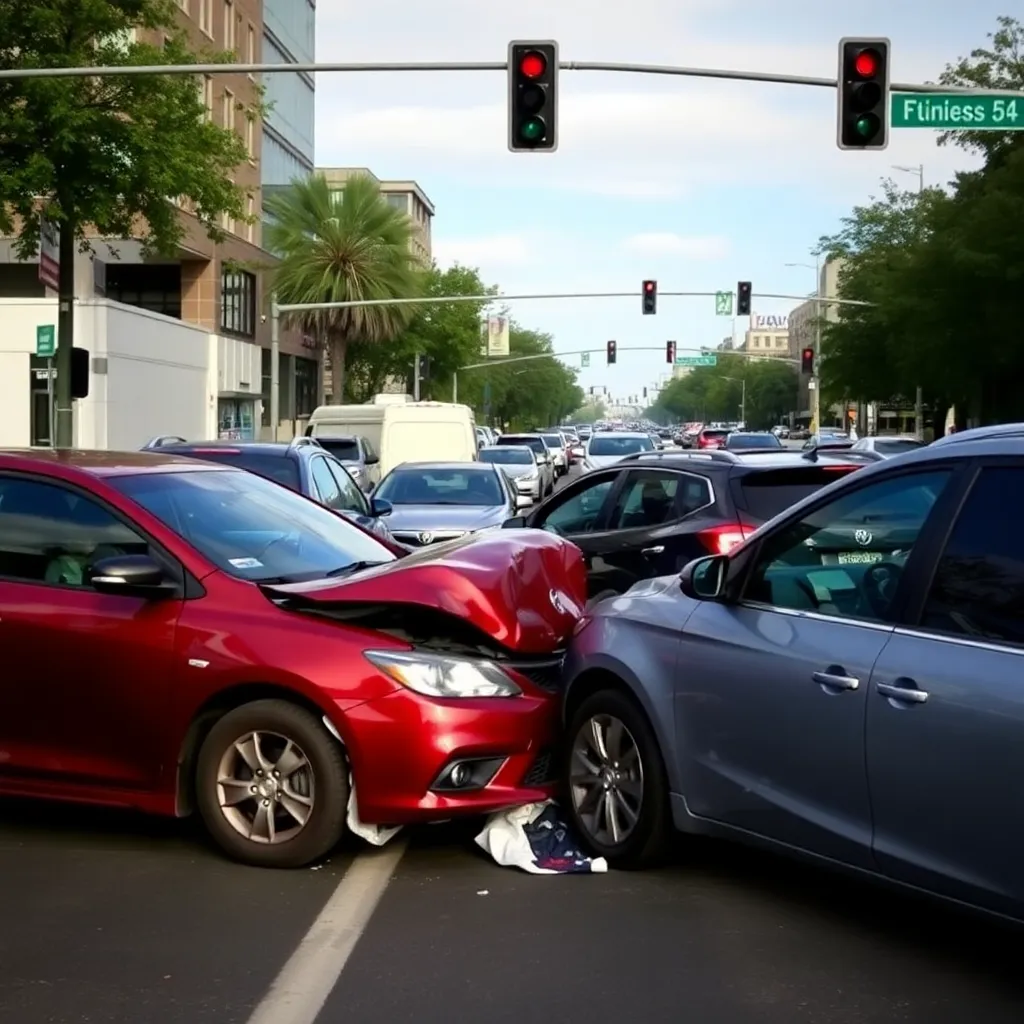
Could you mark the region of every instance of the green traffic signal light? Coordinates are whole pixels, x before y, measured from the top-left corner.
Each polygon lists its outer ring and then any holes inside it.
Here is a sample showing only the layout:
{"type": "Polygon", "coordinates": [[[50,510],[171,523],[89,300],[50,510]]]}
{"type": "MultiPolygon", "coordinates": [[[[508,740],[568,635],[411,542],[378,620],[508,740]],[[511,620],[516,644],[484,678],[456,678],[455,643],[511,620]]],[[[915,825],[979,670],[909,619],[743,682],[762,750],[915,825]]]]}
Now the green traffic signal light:
{"type": "Polygon", "coordinates": [[[879,118],[873,114],[865,114],[856,120],[854,127],[858,135],[865,140],[870,138],[877,134],[881,126],[879,118]]]}
{"type": "Polygon", "coordinates": [[[523,121],[520,128],[520,134],[522,139],[527,142],[537,142],[543,139],[546,128],[543,120],[538,117],[530,117],[523,121]]]}

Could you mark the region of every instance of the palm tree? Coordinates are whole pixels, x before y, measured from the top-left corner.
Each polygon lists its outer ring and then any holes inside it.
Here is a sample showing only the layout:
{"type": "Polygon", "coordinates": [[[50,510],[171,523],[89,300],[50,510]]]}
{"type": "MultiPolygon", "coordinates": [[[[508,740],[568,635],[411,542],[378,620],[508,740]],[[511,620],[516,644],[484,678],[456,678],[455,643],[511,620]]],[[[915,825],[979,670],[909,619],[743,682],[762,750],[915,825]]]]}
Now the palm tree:
{"type": "MultiPolygon", "coordinates": [[[[416,297],[422,295],[426,276],[411,247],[413,224],[408,216],[387,204],[373,178],[358,174],[347,179],[342,192],[331,186],[322,174],[296,180],[266,203],[271,219],[265,232],[266,248],[281,260],[272,273],[279,303],[288,304],[416,297]]],[[[347,348],[350,342],[386,343],[401,333],[417,310],[410,304],[318,310],[292,315],[291,319],[324,342],[332,373],[332,397],[335,404],[343,402],[347,348]]]]}

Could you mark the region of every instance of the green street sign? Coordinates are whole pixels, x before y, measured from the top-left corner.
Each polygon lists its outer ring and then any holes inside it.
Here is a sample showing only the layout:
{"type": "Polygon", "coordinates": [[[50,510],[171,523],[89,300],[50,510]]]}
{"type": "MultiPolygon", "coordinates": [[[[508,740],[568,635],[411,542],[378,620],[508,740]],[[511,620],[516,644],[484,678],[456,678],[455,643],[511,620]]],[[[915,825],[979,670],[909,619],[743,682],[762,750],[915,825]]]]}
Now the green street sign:
{"type": "Polygon", "coordinates": [[[723,316],[733,316],[733,293],[730,291],[721,291],[715,293],[715,309],[716,315],[723,316]]]}
{"type": "Polygon", "coordinates": [[[590,355],[587,351],[581,354],[581,367],[586,368],[590,366],[590,355]]]}
{"type": "Polygon", "coordinates": [[[56,349],[56,329],[54,325],[41,325],[36,327],[36,356],[41,357],[50,358],[54,356],[56,349]]]}
{"type": "Polygon", "coordinates": [[[922,128],[945,131],[956,130],[990,130],[997,131],[1024,130],[1024,100],[1002,94],[904,93],[893,92],[890,101],[890,123],[893,128],[922,128]]]}
{"type": "Polygon", "coordinates": [[[695,367],[712,367],[717,365],[717,355],[702,355],[698,356],[677,356],[674,364],[678,366],[695,367]]]}

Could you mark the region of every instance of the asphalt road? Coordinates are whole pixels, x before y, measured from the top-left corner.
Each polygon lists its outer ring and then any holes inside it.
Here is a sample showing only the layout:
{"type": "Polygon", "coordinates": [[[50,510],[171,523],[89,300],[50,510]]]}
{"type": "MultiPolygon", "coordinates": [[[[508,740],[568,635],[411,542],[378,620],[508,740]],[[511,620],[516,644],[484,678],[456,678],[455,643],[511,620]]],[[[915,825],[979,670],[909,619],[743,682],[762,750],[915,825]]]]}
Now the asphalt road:
{"type": "MultiPolygon", "coordinates": [[[[936,906],[748,851],[709,843],[681,845],[672,866],[654,872],[538,878],[496,866],[473,846],[474,825],[429,827],[413,833],[376,909],[318,1016],[274,1015],[281,1024],[445,1024],[468,1021],[509,1024],[532,1020],[618,1024],[631,1018],[649,1024],[687,1019],[703,1024],[936,1024],[1019,1024],[1024,990],[1018,963],[1019,934],[936,906]]],[[[222,861],[191,824],[152,821],[128,815],[0,801],[0,1021],[24,1024],[245,1024],[350,867],[381,857],[354,841],[320,869],[266,873],[222,861]]],[[[327,942],[325,957],[344,957],[327,942]]]]}

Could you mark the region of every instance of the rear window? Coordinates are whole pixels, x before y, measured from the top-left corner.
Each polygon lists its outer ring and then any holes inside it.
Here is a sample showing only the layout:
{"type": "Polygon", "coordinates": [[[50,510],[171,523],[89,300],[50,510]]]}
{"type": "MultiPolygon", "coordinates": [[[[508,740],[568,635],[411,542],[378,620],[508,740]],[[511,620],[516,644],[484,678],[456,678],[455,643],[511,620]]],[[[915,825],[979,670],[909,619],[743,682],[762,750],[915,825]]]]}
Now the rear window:
{"type": "Polygon", "coordinates": [[[339,460],[355,462],[360,461],[360,452],[358,443],[355,439],[322,437],[315,437],[321,446],[339,460]]]}
{"type": "Polygon", "coordinates": [[[538,437],[527,437],[507,435],[498,438],[497,445],[519,445],[531,448],[536,454],[543,455],[547,453],[547,448],[542,438],[538,437]]]}
{"type": "Polygon", "coordinates": [[[298,462],[288,457],[246,452],[242,449],[221,451],[207,450],[192,452],[188,454],[206,461],[230,465],[251,472],[296,491],[300,491],[301,486],[298,462]]]}
{"type": "Polygon", "coordinates": [[[747,518],[760,522],[768,521],[803,499],[851,472],[857,467],[838,465],[827,467],[788,468],[747,473],[732,478],[732,494],[737,507],[747,518]]]}
{"type": "Polygon", "coordinates": [[[923,443],[912,439],[895,439],[893,440],[876,440],[874,446],[876,451],[882,454],[889,455],[895,455],[925,447],[923,443]]]}
{"type": "Polygon", "coordinates": [[[730,432],[725,429],[706,429],[702,432],[704,437],[713,438],[727,437],[730,432]]]}

